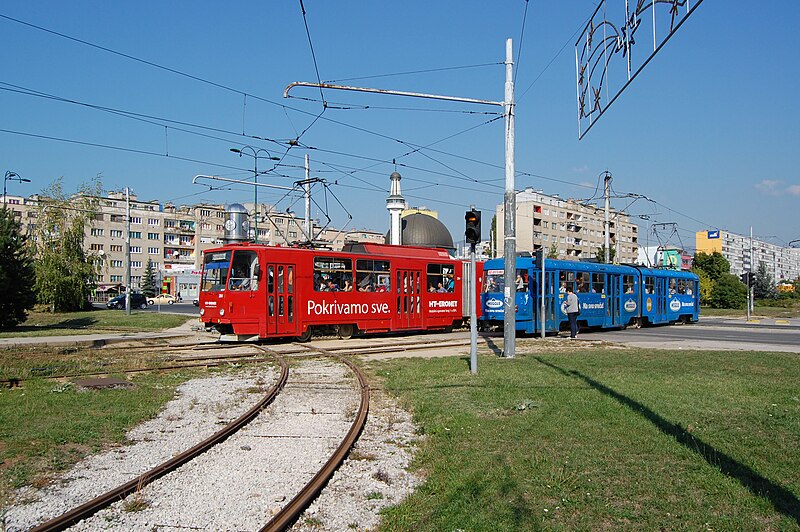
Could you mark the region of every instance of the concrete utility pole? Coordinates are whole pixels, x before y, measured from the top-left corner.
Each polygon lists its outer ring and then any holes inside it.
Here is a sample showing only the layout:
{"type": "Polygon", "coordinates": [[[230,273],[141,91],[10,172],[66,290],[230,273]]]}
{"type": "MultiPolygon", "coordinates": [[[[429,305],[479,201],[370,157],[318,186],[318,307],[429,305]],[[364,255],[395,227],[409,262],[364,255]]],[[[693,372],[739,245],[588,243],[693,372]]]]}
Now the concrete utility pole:
{"type": "Polygon", "coordinates": [[[126,278],[126,295],[125,299],[126,303],[126,311],[127,315],[131,315],[131,254],[130,245],[131,241],[130,232],[130,221],[131,215],[129,187],[125,187],[126,201],[126,235],[125,239],[126,245],[125,256],[126,278]]]}
{"type": "Polygon", "coordinates": [[[293,82],[284,89],[284,98],[288,98],[290,89],[299,86],[362,92],[477,104],[503,106],[505,113],[505,182],[504,205],[504,282],[505,286],[504,299],[504,357],[514,358],[515,354],[515,292],[513,288],[515,284],[516,262],[515,209],[514,124],[513,60],[512,39],[506,39],[506,66],[505,99],[501,102],[468,98],[370,88],[357,87],[311,82],[293,82]]]}
{"type": "Polygon", "coordinates": [[[610,184],[612,177],[610,173],[606,171],[604,177],[604,261],[606,264],[610,263],[610,220],[609,216],[610,212],[610,184]]]}

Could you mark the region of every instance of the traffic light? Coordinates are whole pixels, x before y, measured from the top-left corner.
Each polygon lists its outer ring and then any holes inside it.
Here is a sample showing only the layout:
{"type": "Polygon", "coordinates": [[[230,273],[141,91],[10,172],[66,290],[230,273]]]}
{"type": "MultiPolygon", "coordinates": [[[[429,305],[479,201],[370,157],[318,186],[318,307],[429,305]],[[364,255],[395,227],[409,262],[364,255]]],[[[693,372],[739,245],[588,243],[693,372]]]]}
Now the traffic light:
{"type": "Polygon", "coordinates": [[[470,244],[478,244],[481,240],[481,211],[470,210],[465,213],[465,232],[466,242],[470,244]]]}
{"type": "Polygon", "coordinates": [[[750,274],[749,272],[745,272],[740,275],[741,282],[747,286],[751,285],[750,284],[750,274]]]}

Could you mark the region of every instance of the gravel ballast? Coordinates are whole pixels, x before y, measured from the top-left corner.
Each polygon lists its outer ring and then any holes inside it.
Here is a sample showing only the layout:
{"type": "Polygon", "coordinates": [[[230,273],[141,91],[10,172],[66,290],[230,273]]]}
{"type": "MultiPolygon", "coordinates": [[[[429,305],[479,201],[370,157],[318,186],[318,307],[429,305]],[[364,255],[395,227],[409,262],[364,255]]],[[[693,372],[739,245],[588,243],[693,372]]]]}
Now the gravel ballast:
{"type": "MultiPolygon", "coordinates": [[[[258,530],[307,483],[341,441],[349,429],[358,406],[358,387],[348,369],[341,364],[319,358],[295,363],[290,371],[289,381],[275,402],[242,430],[198,458],[72,528],[76,530],[258,530]]],[[[143,473],[207,437],[251,407],[277,378],[277,371],[267,368],[239,372],[236,376],[217,376],[183,383],[158,417],[131,430],[128,435],[131,444],[85,459],[57,481],[42,489],[27,488],[17,491],[17,503],[3,511],[6,531],[26,530],[143,473]]],[[[379,509],[402,500],[420,481],[406,472],[417,435],[409,416],[383,395],[373,392],[367,424],[353,452],[318,498],[296,524],[294,530],[366,530],[379,524],[379,509]]]]}

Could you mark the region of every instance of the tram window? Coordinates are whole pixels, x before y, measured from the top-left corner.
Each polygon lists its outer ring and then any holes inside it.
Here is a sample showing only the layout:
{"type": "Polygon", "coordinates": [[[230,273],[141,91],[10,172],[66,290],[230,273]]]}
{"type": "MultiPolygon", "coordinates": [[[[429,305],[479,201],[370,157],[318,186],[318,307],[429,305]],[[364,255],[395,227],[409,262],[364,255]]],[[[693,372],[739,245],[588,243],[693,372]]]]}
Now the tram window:
{"type": "Polygon", "coordinates": [[[352,262],[350,258],[319,257],[315,257],[314,262],[314,287],[315,291],[343,291],[352,286],[352,262]]]}
{"type": "Polygon", "coordinates": [[[591,291],[594,293],[605,293],[605,274],[597,273],[592,274],[592,286],[591,291]]]}
{"type": "Polygon", "coordinates": [[[672,295],[676,293],[677,284],[675,278],[670,278],[669,281],[669,294],[672,295]]]}
{"type": "Polygon", "coordinates": [[[680,294],[684,294],[686,293],[687,285],[687,280],[683,279],[679,279],[678,281],[678,285],[677,292],[680,294]]]}
{"type": "Polygon", "coordinates": [[[268,277],[267,286],[267,290],[269,293],[273,293],[274,289],[274,266],[270,266],[269,265],[268,270],[267,279],[268,277]]]}
{"type": "Polygon", "coordinates": [[[204,292],[212,291],[217,292],[225,289],[228,270],[230,265],[231,251],[224,251],[226,252],[208,253],[204,255],[204,265],[202,277],[203,281],[200,289],[204,292]]]}
{"type": "Polygon", "coordinates": [[[528,287],[528,272],[525,270],[517,270],[515,280],[515,286],[517,292],[526,292],[528,287]]]}
{"type": "Polygon", "coordinates": [[[427,291],[430,292],[446,293],[454,291],[454,266],[451,264],[427,264],[427,291]]]}
{"type": "MultiPolygon", "coordinates": [[[[293,293],[293,281],[294,277],[293,272],[293,266],[288,266],[287,269],[287,291],[289,294],[293,293]]],[[[290,316],[291,318],[291,313],[290,316]]]]}
{"type": "Polygon", "coordinates": [[[655,281],[653,276],[645,276],[644,281],[645,289],[645,293],[648,294],[653,294],[654,292],[655,281]]]}
{"type": "Polygon", "coordinates": [[[389,281],[390,261],[380,261],[360,259],[356,261],[356,282],[355,286],[358,291],[363,292],[388,291],[389,281]]]}
{"type": "Polygon", "coordinates": [[[256,253],[252,251],[236,251],[233,256],[230,276],[228,280],[228,289],[236,291],[254,291],[258,289],[258,257],[256,253]]]}
{"type": "Polygon", "coordinates": [[[577,274],[577,286],[575,291],[578,293],[588,293],[592,291],[591,286],[591,275],[587,272],[581,272],[577,274]]]}
{"type": "Polygon", "coordinates": [[[284,291],[284,266],[278,266],[278,284],[277,291],[283,293],[284,291]]]}
{"type": "Polygon", "coordinates": [[[484,272],[484,292],[488,293],[493,292],[503,292],[504,288],[504,270],[489,270],[484,272]]]}
{"type": "Polygon", "coordinates": [[[559,274],[559,291],[562,293],[566,292],[567,288],[571,287],[576,291],[575,284],[575,272],[570,271],[566,272],[562,270],[559,274]]]}
{"type": "Polygon", "coordinates": [[[634,291],[634,276],[630,275],[623,275],[623,285],[624,293],[628,294],[632,294],[634,291]]]}

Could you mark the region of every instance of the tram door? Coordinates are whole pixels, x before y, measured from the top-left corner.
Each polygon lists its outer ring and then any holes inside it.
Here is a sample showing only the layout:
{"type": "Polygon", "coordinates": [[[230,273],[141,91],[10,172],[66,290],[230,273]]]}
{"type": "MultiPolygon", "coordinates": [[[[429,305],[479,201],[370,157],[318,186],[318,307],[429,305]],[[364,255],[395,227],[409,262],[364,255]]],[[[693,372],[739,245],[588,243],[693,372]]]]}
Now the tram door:
{"type": "Polygon", "coordinates": [[[406,329],[422,328],[423,322],[421,300],[421,284],[423,279],[421,270],[414,270],[398,269],[396,272],[395,286],[396,298],[396,317],[397,315],[396,327],[406,329]]]}
{"type": "Polygon", "coordinates": [[[608,289],[607,304],[610,310],[611,324],[617,326],[620,322],[620,295],[622,292],[620,284],[622,279],[621,275],[608,273],[607,276],[608,289]]]}
{"type": "Polygon", "coordinates": [[[264,275],[266,285],[267,335],[288,336],[297,334],[296,297],[295,278],[296,266],[291,264],[267,263],[264,275]]]}

